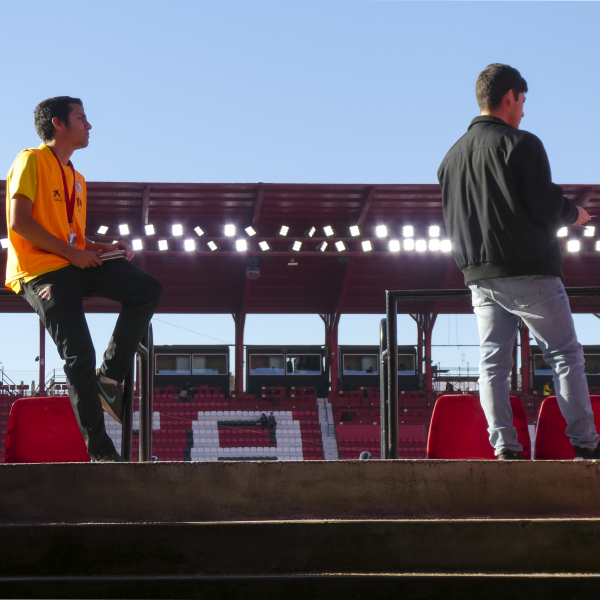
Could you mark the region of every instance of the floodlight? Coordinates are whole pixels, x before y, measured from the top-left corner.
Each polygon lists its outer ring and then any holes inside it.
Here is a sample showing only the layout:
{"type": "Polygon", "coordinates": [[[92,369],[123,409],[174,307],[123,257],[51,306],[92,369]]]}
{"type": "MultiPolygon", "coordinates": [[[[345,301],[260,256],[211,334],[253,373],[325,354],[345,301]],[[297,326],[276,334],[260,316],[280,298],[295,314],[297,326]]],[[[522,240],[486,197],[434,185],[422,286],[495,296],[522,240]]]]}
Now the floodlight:
{"type": "Polygon", "coordinates": [[[407,226],[403,226],[403,237],[408,238],[413,237],[414,235],[414,227],[411,225],[405,225],[407,226]]]}
{"type": "Polygon", "coordinates": [[[158,243],[158,247],[160,251],[167,251],[168,249],[168,244],[167,240],[159,240],[158,243]]]}
{"type": "Polygon", "coordinates": [[[394,240],[390,240],[388,246],[390,251],[393,252],[399,252],[401,248],[400,249],[400,244],[399,240],[393,239],[394,240]]]}
{"type": "Polygon", "coordinates": [[[360,235],[360,230],[359,226],[355,225],[356,226],[350,226],[350,233],[352,237],[355,237],[360,235]]]}
{"type": "Polygon", "coordinates": [[[317,246],[317,250],[321,252],[324,252],[328,246],[328,242],[324,241],[322,243],[317,246]]]}
{"type": "Polygon", "coordinates": [[[570,252],[579,252],[581,247],[580,241],[578,240],[569,240],[567,243],[567,250],[570,252]]]}
{"type": "Polygon", "coordinates": [[[404,239],[403,245],[405,250],[411,251],[415,249],[415,244],[414,239],[410,238],[406,238],[408,239],[404,239]]]}
{"type": "Polygon", "coordinates": [[[247,240],[243,239],[240,239],[236,240],[236,250],[239,252],[243,252],[247,251],[248,247],[248,245],[247,240]]]}
{"type": "Polygon", "coordinates": [[[343,241],[340,240],[335,243],[336,249],[339,251],[337,252],[342,252],[346,250],[347,249],[346,246],[343,241]]]}
{"type": "Polygon", "coordinates": [[[452,251],[452,245],[450,241],[451,240],[445,239],[441,241],[440,250],[445,253],[452,251]]]}
{"type": "Polygon", "coordinates": [[[600,251],[600,241],[596,241],[595,248],[596,251],[600,251]]]}
{"type": "Polygon", "coordinates": [[[235,225],[231,224],[226,224],[224,227],[224,232],[225,236],[229,237],[233,237],[236,233],[236,229],[235,225]]]}
{"type": "Polygon", "coordinates": [[[429,227],[429,236],[433,238],[438,238],[440,235],[440,227],[436,225],[429,227]]]}
{"type": "Polygon", "coordinates": [[[106,234],[108,230],[108,226],[101,225],[98,229],[97,232],[99,235],[104,235],[106,234]]]}
{"type": "Polygon", "coordinates": [[[336,235],[334,229],[330,226],[328,225],[323,228],[326,236],[329,237],[336,235]]]}
{"type": "Polygon", "coordinates": [[[594,237],[595,233],[595,227],[593,226],[585,226],[584,233],[582,234],[586,237],[594,237]]]}
{"type": "Polygon", "coordinates": [[[269,244],[265,241],[261,241],[260,243],[259,241],[259,247],[260,247],[262,251],[266,251],[270,250],[270,248],[269,244]]]}
{"type": "Polygon", "coordinates": [[[175,236],[181,236],[183,233],[183,228],[181,224],[173,224],[172,227],[172,234],[175,236]]]}
{"type": "Polygon", "coordinates": [[[416,241],[416,243],[415,247],[417,252],[423,252],[427,250],[427,241],[423,239],[420,239],[416,241]]]}
{"type": "Polygon", "coordinates": [[[200,237],[204,235],[204,231],[201,229],[202,228],[198,226],[194,228],[194,232],[200,237]]]}
{"type": "Polygon", "coordinates": [[[372,245],[370,241],[369,240],[365,240],[363,241],[362,242],[362,247],[363,251],[368,252],[373,250],[372,245]]]}
{"type": "Polygon", "coordinates": [[[439,239],[435,238],[429,240],[429,250],[434,251],[439,251],[441,247],[441,244],[439,239]]]}
{"type": "Polygon", "coordinates": [[[256,235],[257,233],[252,226],[248,226],[250,227],[245,228],[247,235],[251,237],[256,235]]]}
{"type": "Polygon", "coordinates": [[[214,252],[215,251],[219,250],[219,245],[213,241],[208,241],[207,244],[210,250],[214,252]]]}
{"type": "Polygon", "coordinates": [[[280,231],[279,230],[279,235],[284,237],[287,236],[287,235],[289,231],[289,226],[283,225],[282,224],[280,231]]]}
{"type": "Polygon", "coordinates": [[[4,238],[0,240],[0,246],[4,249],[6,249],[9,245],[9,240],[6,238],[4,238]]]}
{"type": "Polygon", "coordinates": [[[155,235],[155,229],[153,224],[148,224],[146,225],[145,226],[145,231],[147,236],[155,235]]]}
{"type": "Polygon", "coordinates": [[[296,252],[300,251],[302,246],[302,242],[298,241],[294,241],[293,245],[291,246],[291,250],[296,251],[296,252]]]}
{"type": "Polygon", "coordinates": [[[143,248],[143,244],[141,239],[133,239],[132,242],[132,247],[134,251],[141,251],[143,248]]]}
{"type": "Polygon", "coordinates": [[[129,235],[129,228],[127,224],[123,224],[119,225],[119,230],[122,236],[123,235],[129,235]]]}
{"type": "Polygon", "coordinates": [[[184,249],[186,252],[190,252],[194,251],[196,247],[195,244],[195,240],[190,238],[191,239],[188,239],[184,240],[184,249]]]}
{"type": "Polygon", "coordinates": [[[306,232],[307,237],[312,238],[316,232],[316,228],[313,226],[306,232]]]}
{"type": "Polygon", "coordinates": [[[388,233],[387,231],[387,227],[384,225],[378,225],[380,226],[376,226],[376,233],[377,237],[381,238],[386,237],[388,233]]]}
{"type": "Polygon", "coordinates": [[[567,227],[561,227],[557,232],[557,236],[560,237],[566,237],[568,233],[567,227]]]}

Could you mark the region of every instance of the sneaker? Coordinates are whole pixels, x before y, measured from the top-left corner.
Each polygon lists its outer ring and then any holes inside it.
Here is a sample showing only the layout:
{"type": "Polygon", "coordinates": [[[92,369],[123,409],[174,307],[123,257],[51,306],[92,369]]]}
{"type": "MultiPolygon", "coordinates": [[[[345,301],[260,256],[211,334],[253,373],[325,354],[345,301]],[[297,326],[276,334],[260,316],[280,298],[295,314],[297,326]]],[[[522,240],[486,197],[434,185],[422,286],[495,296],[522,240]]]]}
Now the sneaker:
{"type": "Polygon", "coordinates": [[[497,460],[505,461],[512,460],[525,460],[525,457],[521,451],[513,451],[507,448],[501,448],[498,453],[497,460]]]}
{"type": "Polygon", "coordinates": [[[100,378],[100,372],[99,368],[96,372],[97,378],[97,383],[99,394],[103,409],[120,424],[122,424],[124,409],[123,391],[120,385],[117,385],[109,383],[101,383],[100,378]]]}
{"type": "Polygon", "coordinates": [[[594,461],[600,459],[600,445],[595,448],[589,448],[574,446],[575,454],[575,460],[587,460],[594,461]]]}
{"type": "Polygon", "coordinates": [[[128,462],[115,451],[115,452],[109,454],[103,455],[90,455],[91,461],[92,462],[107,463],[128,462]]]}

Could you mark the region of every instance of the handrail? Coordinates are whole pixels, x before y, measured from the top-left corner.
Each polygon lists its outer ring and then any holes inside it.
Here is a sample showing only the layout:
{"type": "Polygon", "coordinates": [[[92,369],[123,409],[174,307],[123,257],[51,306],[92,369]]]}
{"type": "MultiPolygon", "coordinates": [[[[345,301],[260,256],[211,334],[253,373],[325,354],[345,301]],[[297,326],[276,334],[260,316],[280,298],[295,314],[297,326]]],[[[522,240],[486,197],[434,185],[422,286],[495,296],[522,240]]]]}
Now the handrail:
{"type": "MultiPolygon", "coordinates": [[[[454,289],[448,290],[439,289],[435,290],[386,290],[386,318],[380,322],[380,345],[382,361],[381,378],[381,431],[382,459],[398,459],[398,376],[397,303],[418,300],[457,299],[466,299],[471,298],[471,291],[467,289],[454,289]]],[[[576,287],[565,289],[568,297],[581,297],[600,296],[600,287],[576,287]]]]}

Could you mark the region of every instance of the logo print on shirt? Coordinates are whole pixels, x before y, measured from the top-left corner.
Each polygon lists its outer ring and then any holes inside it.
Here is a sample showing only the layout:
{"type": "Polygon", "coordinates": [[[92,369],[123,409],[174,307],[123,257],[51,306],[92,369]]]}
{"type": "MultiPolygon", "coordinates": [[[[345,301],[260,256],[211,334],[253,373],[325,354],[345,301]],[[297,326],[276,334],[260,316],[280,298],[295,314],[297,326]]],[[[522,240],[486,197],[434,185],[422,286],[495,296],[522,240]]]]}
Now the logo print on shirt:
{"type": "Polygon", "coordinates": [[[81,197],[77,197],[77,204],[78,208],[82,208],[82,202],[80,198],[81,197]]]}
{"type": "Polygon", "coordinates": [[[81,194],[82,190],[82,186],[81,186],[80,182],[76,181],[75,183],[75,187],[76,187],[78,193],[81,194]]]}
{"type": "Polygon", "coordinates": [[[53,194],[55,199],[58,196],[60,199],[60,194],[59,190],[54,190],[53,194]]]}

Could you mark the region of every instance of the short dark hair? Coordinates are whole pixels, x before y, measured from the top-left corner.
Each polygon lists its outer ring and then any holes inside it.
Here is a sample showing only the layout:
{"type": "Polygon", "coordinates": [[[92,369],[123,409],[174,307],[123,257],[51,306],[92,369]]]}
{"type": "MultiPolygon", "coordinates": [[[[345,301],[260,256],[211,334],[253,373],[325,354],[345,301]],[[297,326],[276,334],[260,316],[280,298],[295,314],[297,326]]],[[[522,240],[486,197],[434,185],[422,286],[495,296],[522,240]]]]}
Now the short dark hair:
{"type": "Polygon", "coordinates": [[[72,109],[72,104],[77,104],[83,107],[81,99],[67,96],[60,96],[47,99],[39,103],[36,107],[34,113],[34,122],[36,131],[44,143],[53,140],[55,136],[55,128],[51,120],[55,117],[69,125],[69,115],[72,109]]]}
{"type": "Polygon", "coordinates": [[[500,106],[503,97],[512,89],[517,100],[519,95],[528,91],[527,83],[520,74],[518,70],[508,65],[498,63],[494,63],[487,66],[479,75],[476,82],[476,96],[478,104],[481,110],[493,110],[500,106]]]}

